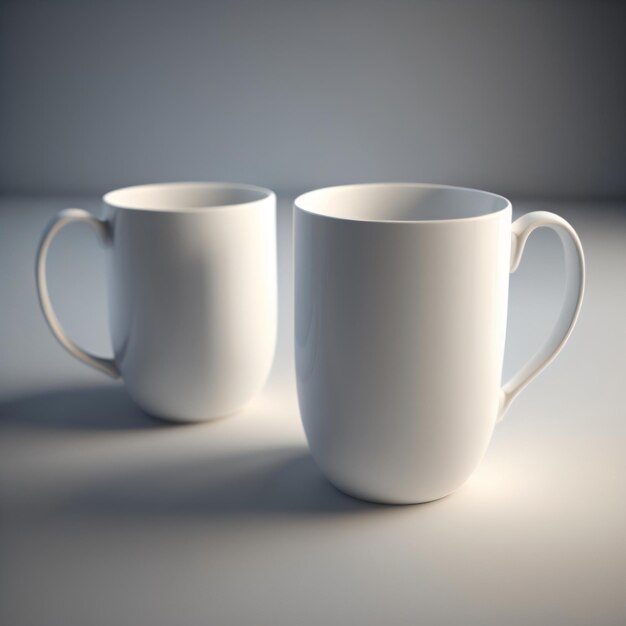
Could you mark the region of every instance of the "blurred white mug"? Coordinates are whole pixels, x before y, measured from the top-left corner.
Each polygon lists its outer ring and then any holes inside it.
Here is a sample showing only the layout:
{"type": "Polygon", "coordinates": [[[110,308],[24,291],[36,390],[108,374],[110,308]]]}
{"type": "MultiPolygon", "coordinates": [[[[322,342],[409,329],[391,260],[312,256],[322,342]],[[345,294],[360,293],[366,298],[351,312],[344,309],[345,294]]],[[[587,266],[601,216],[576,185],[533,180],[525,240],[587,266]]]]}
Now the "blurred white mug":
{"type": "Polygon", "coordinates": [[[41,309],[54,335],[69,352],[82,361],[114,377],[121,376],[132,398],[146,411],[158,417],[179,421],[207,420],[233,413],[256,395],[267,378],[273,357],[277,328],[276,195],[270,190],[247,185],[220,183],[170,183],[130,187],[109,192],[104,197],[104,214],[102,220],[81,209],[64,209],[50,222],[42,237],[37,255],[36,276],[41,309]],[[52,308],[46,281],[46,259],[49,245],[60,229],[70,222],[88,222],[97,232],[108,249],[107,260],[110,324],[114,355],[112,359],[95,356],[78,347],[64,332],[52,308]]]}
{"type": "Polygon", "coordinates": [[[298,395],[301,416],[311,452],[325,475],[341,490],[364,499],[389,503],[416,503],[441,498],[458,488],[471,474],[484,455],[494,428],[518,392],[556,356],[570,335],[581,307],[584,285],[584,259],[580,241],[571,226],[559,216],[542,211],[530,213],[511,223],[511,203],[499,195],[470,189],[420,184],[368,184],[319,189],[296,198],[294,211],[295,263],[295,346],[298,395]],[[554,331],[544,347],[509,381],[501,387],[507,312],[509,273],[516,269],[529,233],[544,225],[556,231],[564,247],[567,277],[564,305],[554,331]]]}

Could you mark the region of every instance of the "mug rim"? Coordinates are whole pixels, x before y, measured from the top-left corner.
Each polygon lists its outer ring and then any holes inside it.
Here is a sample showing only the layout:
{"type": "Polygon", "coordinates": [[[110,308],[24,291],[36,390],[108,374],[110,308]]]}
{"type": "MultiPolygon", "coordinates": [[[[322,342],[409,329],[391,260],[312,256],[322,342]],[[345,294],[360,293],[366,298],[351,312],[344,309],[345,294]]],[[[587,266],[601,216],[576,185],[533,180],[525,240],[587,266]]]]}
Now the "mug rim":
{"type": "Polygon", "coordinates": [[[140,184],[116,188],[105,193],[102,197],[102,201],[107,205],[116,209],[175,214],[180,213],[198,213],[208,211],[230,210],[264,204],[269,200],[275,200],[276,196],[275,192],[268,188],[244,183],[236,183],[216,181],[175,181],[167,182],[140,184]],[[158,203],[146,203],[141,207],[139,201],[134,207],[132,202],[122,200],[118,195],[122,197],[126,194],[150,189],[156,191],[162,190],[185,189],[199,188],[206,190],[227,190],[258,193],[259,197],[240,202],[208,204],[189,206],[182,205],[174,207],[158,206],[158,203]]]}
{"type": "Polygon", "coordinates": [[[328,186],[310,190],[299,195],[294,201],[294,206],[301,211],[317,217],[339,221],[377,224],[439,224],[483,220],[500,215],[507,211],[512,210],[512,205],[509,199],[499,194],[469,187],[432,183],[406,182],[383,182],[379,183],[358,183],[328,186]],[[303,207],[301,201],[310,196],[323,192],[345,189],[362,189],[367,188],[401,188],[453,190],[463,192],[468,192],[503,201],[504,206],[499,209],[469,216],[434,219],[371,219],[334,215],[303,207]]]}

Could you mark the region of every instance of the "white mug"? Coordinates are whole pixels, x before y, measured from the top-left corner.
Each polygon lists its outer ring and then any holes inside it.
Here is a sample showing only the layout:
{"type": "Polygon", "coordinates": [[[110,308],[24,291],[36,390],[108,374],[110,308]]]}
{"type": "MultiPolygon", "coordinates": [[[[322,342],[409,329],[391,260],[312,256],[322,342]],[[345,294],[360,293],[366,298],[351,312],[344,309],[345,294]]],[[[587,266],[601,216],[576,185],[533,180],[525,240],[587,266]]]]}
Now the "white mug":
{"type": "Polygon", "coordinates": [[[268,375],[273,357],[277,328],[276,199],[273,191],[247,185],[219,183],[175,183],[135,186],[106,193],[102,220],[81,209],[64,209],[50,222],[42,237],[37,256],[36,277],[41,308],[55,337],[70,353],[82,361],[114,377],[122,377],[131,397],[146,411],[159,417],[177,421],[200,421],[227,415],[241,408],[259,392],[268,375]],[[52,239],[66,224],[79,221],[92,225],[108,248],[107,263],[110,326],[114,358],[97,357],[81,349],[65,334],[53,310],[46,282],[46,257],[52,239]]]}
{"type": "Polygon", "coordinates": [[[319,189],[300,196],[294,206],[295,268],[295,352],[299,407],[310,450],[321,470],[337,488],[362,499],[386,503],[419,503],[444,497],[463,484],[483,458],[494,428],[520,390],[553,360],[569,337],[580,310],[584,286],[584,259],[580,241],[571,226],[556,214],[540,211],[522,216],[511,224],[511,203],[499,195],[470,189],[420,184],[368,184],[319,189]],[[554,330],[544,347],[508,383],[501,385],[507,313],[509,273],[516,270],[529,233],[544,225],[556,231],[564,247],[567,274],[564,306],[554,330]]]}

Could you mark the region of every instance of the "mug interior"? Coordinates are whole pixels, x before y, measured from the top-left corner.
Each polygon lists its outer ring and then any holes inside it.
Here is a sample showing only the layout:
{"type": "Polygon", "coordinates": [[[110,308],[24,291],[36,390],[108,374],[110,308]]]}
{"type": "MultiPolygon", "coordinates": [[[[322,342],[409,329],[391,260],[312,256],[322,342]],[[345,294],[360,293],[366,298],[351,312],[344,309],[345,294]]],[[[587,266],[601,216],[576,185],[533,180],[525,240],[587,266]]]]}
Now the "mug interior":
{"type": "Polygon", "coordinates": [[[323,188],[306,193],[297,198],[295,203],[297,207],[304,211],[327,217],[347,220],[393,222],[436,221],[475,218],[502,211],[510,206],[510,202],[504,197],[491,193],[473,189],[449,186],[412,183],[384,183],[351,185],[323,188]]]}
{"type": "Polygon", "coordinates": [[[180,210],[206,209],[227,206],[247,204],[263,200],[273,195],[272,191],[263,188],[250,185],[226,183],[193,183],[169,183],[142,185],[118,189],[105,194],[104,201],[113,207],[133,209],[173,211],[180,210]]]}

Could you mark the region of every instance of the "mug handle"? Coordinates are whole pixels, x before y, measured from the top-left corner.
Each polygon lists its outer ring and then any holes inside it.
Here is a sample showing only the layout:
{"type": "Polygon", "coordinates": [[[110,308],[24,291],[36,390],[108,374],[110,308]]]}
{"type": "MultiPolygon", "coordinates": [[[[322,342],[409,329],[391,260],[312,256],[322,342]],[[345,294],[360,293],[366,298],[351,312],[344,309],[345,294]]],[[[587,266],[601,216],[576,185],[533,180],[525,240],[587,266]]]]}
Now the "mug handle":
{"type": "Polygon", "coordinates": [[[501,389],[499,410],[497,422],[503,418],[511,403],[523,388],[551,363],[565,345],[576,323],[583,299],[585,279],[585,267],[583,250],[579,239],[575,231],[569,223],[557,215],[547,211],[535,211],[522,216],[512,224],[511,257],[510,273],[515,272],[519,265],[527,239],[534,230],[541,227],[551,228],[557,233],[562,243],[565,259],[566,283],[564,301],[559,317],[549,338],[543,346],[501,389]]]}
{"type": "Polygon", "coordinates": [[[53,239],[63,227],[72,222],[85,222],[94,228],[105,244],[111,243],[111,234],[108,222],[97,218],[85,210],[74,208],[69,208],[59,212],[49,223],[44,231],[40,241],[36,259],[36,282],[40,306],[47,322],[52,332],[61,345],[76,358],[114,378],[120,378],[120,373],[113,359],[99,357],[91,354],[81,348],[68,337],[62,327],[53,309],[50,299],[46,277],[46,264],[49,247],[53,239]]]}

